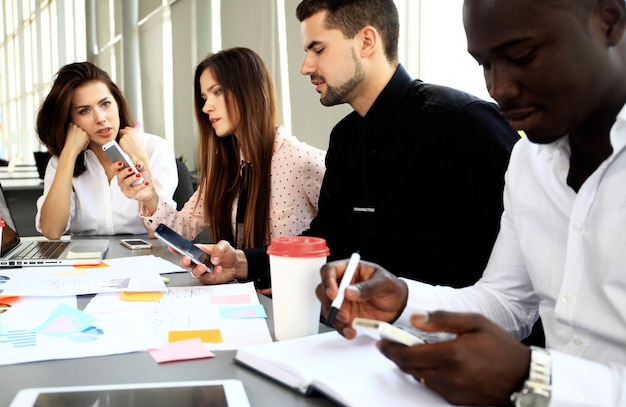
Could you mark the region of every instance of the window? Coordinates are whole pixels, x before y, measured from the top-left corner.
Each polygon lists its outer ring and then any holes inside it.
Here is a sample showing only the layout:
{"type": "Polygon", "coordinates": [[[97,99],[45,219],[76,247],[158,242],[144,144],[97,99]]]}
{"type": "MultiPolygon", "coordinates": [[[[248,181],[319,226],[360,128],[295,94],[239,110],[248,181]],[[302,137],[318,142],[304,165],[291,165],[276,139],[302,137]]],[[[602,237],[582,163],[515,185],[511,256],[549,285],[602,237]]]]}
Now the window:
{"type": "MultiPolygon", "coordinates": [[[[0,7],[0,158],[30,164],[34,163],[33,152],[42,150],[34,128],[37,109],[50,88],[54,75],[61,66],[71,62],[90,60],[107,71],[124,92],[135,118],[143,123],[143,130],[163,137],[172,144],[177,156],[183,156],[190,169],[195,170],[197,134],[193,109],[193,68],[207,53],[234,46],[246,46],[255,50],[266,60],[275,78],[284,123],[299,139],[326,149],[331,128],[351,109],[347,106],[330,108],[322,107],[308,80],[298,73],[303,55],[300,37],[300,26],[295,17],[296,0],[4,0],[0,7]]],[[[411,75],[425,81],[455,87],[489,100],[481,69],[468,54],[461,16],[462,0],[395,0],[401,18],[400,59],[411,75]]]]}
{"type": "Polygon", "coordinates": [[[0,158],[7,161],[14,160],[18,163],[34,164],[33,152],[42,150],[35,131],[35,121],[37,110],[41,101],[50,88],[53,76],[60,65],[68,60],[85,59],[84,25],[84,9],[82,1],[30,0],[5,0],[0,7],[0,158]]]}

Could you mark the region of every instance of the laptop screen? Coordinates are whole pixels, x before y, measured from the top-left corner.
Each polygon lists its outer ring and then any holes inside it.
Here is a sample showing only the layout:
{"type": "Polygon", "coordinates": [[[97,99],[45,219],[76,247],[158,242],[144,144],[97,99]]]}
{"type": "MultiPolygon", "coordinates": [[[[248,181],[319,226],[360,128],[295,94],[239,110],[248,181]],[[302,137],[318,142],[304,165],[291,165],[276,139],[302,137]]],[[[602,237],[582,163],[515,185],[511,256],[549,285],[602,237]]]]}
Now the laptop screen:
{"type": "Polygon", "coordinates": [[[2,242],[0,250],[0,256],[3,256],[19,244],[20,241],[12,215],[8,206],[2,185],[0,183],[0,215],[4,221],[5,226],[2,229],[2,242]]]}

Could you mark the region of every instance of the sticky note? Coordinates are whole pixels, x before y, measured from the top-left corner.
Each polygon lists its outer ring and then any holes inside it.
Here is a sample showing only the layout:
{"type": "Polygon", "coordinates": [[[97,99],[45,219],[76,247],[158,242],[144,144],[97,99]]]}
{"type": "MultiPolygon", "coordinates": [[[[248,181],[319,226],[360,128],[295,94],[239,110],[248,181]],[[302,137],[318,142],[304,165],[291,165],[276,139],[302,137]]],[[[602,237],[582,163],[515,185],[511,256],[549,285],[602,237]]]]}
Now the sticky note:
{"type": "Polygon", "coordinates": [[[174,342],[189,339],[195,338],[199,338],[202,342],[209,343],[223,343],[223,338],[219,329],[207,329],[205,330],[173,330],[168,332],[168,342],[174,342]]]}
{"type": "Polygon", "coordinates": [[[152,302],[156,302],[160,301],[164,294],[163,292],[130,292],[122,291],[121,296],[121,300],[126,301],[137,301],[152,302]]]}
{"type": "Polygon", "coordinates": [[[93,252],[79,252],[69,251],[67,255],[68,260],[69,259],[86,259],[97,258],[101,255],[99,251],[93,252]]]}
{"type": "Polygon", "coordinates": [[[158,349],[149,350],[149,352],[154,359],[159,363],[181,360],[188,360],[214,357],[215,355],[211,352],[207,350],[200,339],[196,338],[193,339],[185,340],[168,343],[163,345],[158,349]]]}

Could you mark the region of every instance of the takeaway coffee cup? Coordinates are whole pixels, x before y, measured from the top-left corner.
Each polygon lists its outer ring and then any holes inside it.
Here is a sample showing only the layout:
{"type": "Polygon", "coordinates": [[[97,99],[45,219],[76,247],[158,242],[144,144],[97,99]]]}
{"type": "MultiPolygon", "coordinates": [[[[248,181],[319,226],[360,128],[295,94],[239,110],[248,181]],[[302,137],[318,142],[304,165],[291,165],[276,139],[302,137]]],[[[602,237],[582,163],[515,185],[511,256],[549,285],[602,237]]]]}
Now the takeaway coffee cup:
{"type": "Polygon", "coordinates": [[[267,250],[269,254],[274,326],[274,337],[279,341],[318,333],[320,318],[321,304],[314,291],[321,280],[320,269],[326,262],[330,252],[324,239],[314,237],[296,236],[273,238],[267,250]]]}

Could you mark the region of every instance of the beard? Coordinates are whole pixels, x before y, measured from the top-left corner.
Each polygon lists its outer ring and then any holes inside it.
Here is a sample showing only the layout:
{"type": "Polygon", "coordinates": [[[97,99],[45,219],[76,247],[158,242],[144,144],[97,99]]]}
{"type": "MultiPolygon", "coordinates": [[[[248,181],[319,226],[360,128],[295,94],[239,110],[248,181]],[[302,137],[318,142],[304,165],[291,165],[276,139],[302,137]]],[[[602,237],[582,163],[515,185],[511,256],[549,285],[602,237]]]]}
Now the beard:
{"type": "Polygon", "coordinates": [[[355,71],[353,77],[349,80],[341,85],[336,87],[328,86],[325,94],[320,97],[321,104],[325,106],[332,106],[345,103],[349,103],[358,86],[365,81],[365,71],[357,58],[353,55],[353,59],[355,64],[355,71]]]}

